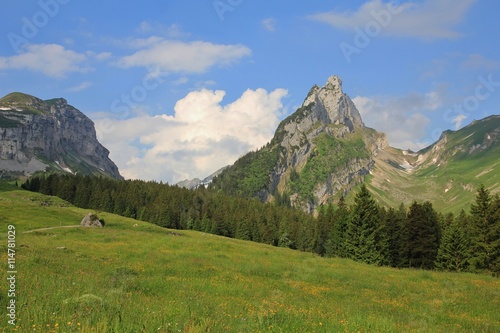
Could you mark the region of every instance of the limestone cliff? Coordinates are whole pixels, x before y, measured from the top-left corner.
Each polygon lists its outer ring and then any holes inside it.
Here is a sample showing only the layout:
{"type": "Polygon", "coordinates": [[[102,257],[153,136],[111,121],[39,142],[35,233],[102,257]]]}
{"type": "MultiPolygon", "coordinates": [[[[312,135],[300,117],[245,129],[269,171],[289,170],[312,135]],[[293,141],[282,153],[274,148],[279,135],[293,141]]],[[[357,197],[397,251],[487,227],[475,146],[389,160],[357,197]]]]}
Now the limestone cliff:
{"type": "Polygon", "coordinates": [[[352,101],[342,90],[342,81],[338,76],[331,76],[323,87],[313,86],[302,105],[297,111],[281,122],[271,142],[259,151],[250,153],[244,156],[215,179],[213,186],[232,194],[257,197],[263,201],[270,201],[284,197],[289,198],[292,204],[299,207],[311,213],[316,206],[330,202],[334,197],[345,194],[354,186],[360,183],[373,167],[375,154],[389,146],[384,135],[365,126],[358,111],[352,101]]]}
{"type": "Polygon", "coordinates": [[[32,96],[20,93],[11,93],[0,100],[0,172],[16,176],[29,175],[36,171],[57,170],[75,173],[106,175],[118,179],[122,179],[117,167],[108,157],[109,151],[98,142],[93,122],[81,112],[72,106],[67,104],[66,100],[59,98],[45,101],[32,96]]]}

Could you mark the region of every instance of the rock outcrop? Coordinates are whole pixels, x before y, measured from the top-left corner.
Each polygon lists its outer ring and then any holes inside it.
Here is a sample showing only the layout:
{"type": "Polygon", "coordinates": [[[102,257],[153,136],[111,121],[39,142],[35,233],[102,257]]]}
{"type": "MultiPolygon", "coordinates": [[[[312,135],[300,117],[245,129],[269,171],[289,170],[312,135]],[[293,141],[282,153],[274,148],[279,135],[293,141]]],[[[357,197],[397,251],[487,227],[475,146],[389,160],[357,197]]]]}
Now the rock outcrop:
{"type": "Polygon", "coordinates": [[[89,212],[82,220],[80,224],[81,226],[86,227],[100,227],[100,228],[104,227],[104,220],[100,219],[99,218],[98,216],[94,214],[89,212]]]}
{"type": "Polygon", "coordinates": [[[312,212],[316,206],[327,203],[336,195],[345,195],[354,186],[363,181],[373,167],[373,155],[388,146],[385,135],[365,127],[359,112],[350,98],[342,90],[342,80],[336,76],[331,76],[323,87],[313,86],[300,109],[281,123],[275,136],[282,138],[280,144],[285,149],[280,160],[284,162],[276,168],[271,176],[271,183],[275,186],[270,188],[271,192],[290,193],[293,204],[307,211],[312,212]],[[323,173],[323,175],[313,174],[312,180],[308,168],[322,165],[323,171],[315,170],[314,173],[323,173]],[[325,145],[332,144],[331,151],[324,151],[325,145]],[[291,173],[298,174],[299,179],[291,180],[291,173]],[[351,149],[351,145],[355,146],[356,152],[346,152],[351,149]],[[335,163],[335,154],[342,163],[335,163]],[[334,158],[327,158],[329,153],[334,158]]]}
{"type": "Polygon", "coordinates": [[[0,170],[17,175],[29,175],[35,171],[58,170],[72,173],[95,174],[104,175],[119,179],[123,179],[119,173],[117,166],[109,159],[109,151],[98,142],[93,122],[79,110],[68,104],[66,100],[59,98],[44,101],[35,97],[20,93],[11,93],[0,100],[0,170]]]}
{"type": "MultiPolygon", "coordinates": [[[[330,202],[336,196],[344,195],[353,187],[363,181],[365,176],[369,174],[374,165],[373,157],[388,146],[385,135],[365,126],[359,113],[351,99],[342,90],[342,80],[336,76],[331,76],[323,87],[313,86],[300,108],[280,123],[271,142],[264,148],[241,160],[250,160],[255,162],[236,163],[215,180],[215,186],[224,189],[227,185],[239,182],[243,184],[257,184],[261,178],[254,176],[262,173],[262,165],[268,166],[273,157],[275,165],[268,172],[268,182],[252,194],[262,201],[272,201],[277,195],[289,197],[292,204],[312,213],[318,205],[330,202]],[[243,179],[236,179],[235,175],[242,175],[243,179]],[[234,179],[223,179],[231,175],[234,179]],[[241,167],[248,170],[234,170],[241,167]]],[[[248,193],[248,188],[240,188],[235,190],[230,188],[229,193],[248,193]]]]}

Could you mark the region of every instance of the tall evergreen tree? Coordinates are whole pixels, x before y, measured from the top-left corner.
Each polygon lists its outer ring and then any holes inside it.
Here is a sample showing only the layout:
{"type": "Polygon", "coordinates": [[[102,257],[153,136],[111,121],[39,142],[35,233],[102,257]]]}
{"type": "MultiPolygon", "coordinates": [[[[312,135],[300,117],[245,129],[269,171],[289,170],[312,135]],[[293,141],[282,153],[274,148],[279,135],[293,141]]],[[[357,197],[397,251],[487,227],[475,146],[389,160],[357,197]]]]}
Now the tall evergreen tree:
{"type": "Polygon", "coordinates": [[[437,214],[434,210],[430,201],[420,204],[414,201],[409,210],[403,230],[403,265],[409,267],[432,269],[438,252],[440,233],[437,214]]]}
{"type": "Polygon", "coordinates": [[[401,267],[401,259],[403,251],[403,244],[402,240],[403,232],[403,228],[406,218],[406,209],[402,203],[397,210],[391,207],[387,212],[384,219],[388,242],[388,253],[389,257],[390,265],[394,267],[401,267]]]}
{"type": "Polygon", "coordinates": [[[492,229],[490,232],[494,241],[491,243],[493,244],[492,249],[492,258],[490,263],[489,268],[492,272],[494,276],[500,276],[500,196],[497,192],[492,202],[491,208],[491,212],[493,223],[492,229]]]}
{"type": "Polygon", "coordinates": [[[348,257],[354,260],[371,264],[383,265],[387,263],[387,245],[382,224],[380,220],[379,207],[364,184],[363,183],[360,190],[356,195],[354,205],[351,210],[350,218],[347,225],[346,232],[346,248],[348,257]]]}
{"type": "Polygon", "coordinates": [[[470,251],[470,240],[466,233],[466,232],[457,219],[445,228],[436,260],[436,268],[446,270],[460,272],[465,270],[468,268],[471,254],[470,251]]]}
{"type": "MultiPolygon", "coordinates": [[[[349,218],[349,211],[347,205],[343,196],[339,200],[338,204],[338,208],[332,213],[327,215],[331,216],[332,225],[330,231],[327,246],[327,256],[332,257],[342,257],[344,258],[348,256],[346,248],[346,231],[349,218]]],[[[333,206],[330,208],[333,209],[333,206]]]]}
{"type": "Polygon", "coordinates": [[[499,257],[500,245],[500,221],[498,215],[498,199],[492,200],[490,193],[482,184],[477,193],[475,203],[471,205],[471,214],[472,246],[473,252],[471,262],[474,269],[479,271],[488,270],[494,270],[499,257]]]}
{"type": "Polygon", "coordinates": [[[326,252],[327,242],[330,226],[329,211],[331,206],[330,205],[326,206],[322,206],[320,207],[318,216],[314,222],[313,248],[314,252],[322,256],[324,256],[326,252]]]}

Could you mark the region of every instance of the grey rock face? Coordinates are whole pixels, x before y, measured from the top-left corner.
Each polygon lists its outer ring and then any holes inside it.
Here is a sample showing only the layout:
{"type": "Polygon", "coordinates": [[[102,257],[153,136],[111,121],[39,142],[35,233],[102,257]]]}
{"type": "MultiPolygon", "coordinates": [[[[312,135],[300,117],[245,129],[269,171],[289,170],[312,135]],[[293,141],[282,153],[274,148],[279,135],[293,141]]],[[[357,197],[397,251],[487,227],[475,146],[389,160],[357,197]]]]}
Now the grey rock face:
{"type": "Polygon", "coordinates": [[[342,80],[337,76],[330,76],[323,88],[319,88],[318,86],[313,87],[302,106],[306,107],[312,104],[311,120],[315,121],[319,121],[325,124],[329,124],[344,125],[348,127],[351,132],[358,128],[364,127],[364,124],[358,111],[352,101],[342,90],[342,80]]]}
{"type": "Polygon", "coordinates": [[[98,227],[102,228],[104,225],[102,221],[97,216],[97,215],[90,213],[88,213],[82,220],[80,224],[81,226],[86,227],[98,227]]]}
{"type": "Polygon", "coordinates": [[[63,170],[71,173],[100,174],[122,179],[117,167],[109,158],[109,151],[98,142],[93,122],[81,112],[67,103],[67,101],[61,98],[44,101],[32,96],[18,93],[14,93],[0,99],[0,170],[28,175],[36,171],[43,171],[47,169],[63,170]]]}
{"type": "MultiPolygon", "coordinates": [[[[371,155],[376,155],[378,151],[387,148],[388,144],[385,135],[365,127],[360,115],[353,102],[342,90],[342,80],[336,76],[331,76],[323,87],[313,86],[300,108],[293,114],[282,122],[276,132],[275,138],[280,137],[279,143],[283,149],[279,164],[275,168],[270,176],[270,192],[259,194],[260,200],[265,200],[271,193],[287,191],[291,169],[300,172],[314,153],[315,147],[315,139],[322,135],[327,135],[337,139],[351,138],[355,133],[359,133],[371,155]]],[[[337,193],[347,194],[350,189],[361,182],[374,166],[373,158],[351,158],[345,161],[345,167],[334,170],[328,175],[326,182],[316,184],[313,191],[314,198],[302,198],[296,193],[290,193],[292,203],[311,213],[317,205],[327,203],[329,199],[337,193]]]]}

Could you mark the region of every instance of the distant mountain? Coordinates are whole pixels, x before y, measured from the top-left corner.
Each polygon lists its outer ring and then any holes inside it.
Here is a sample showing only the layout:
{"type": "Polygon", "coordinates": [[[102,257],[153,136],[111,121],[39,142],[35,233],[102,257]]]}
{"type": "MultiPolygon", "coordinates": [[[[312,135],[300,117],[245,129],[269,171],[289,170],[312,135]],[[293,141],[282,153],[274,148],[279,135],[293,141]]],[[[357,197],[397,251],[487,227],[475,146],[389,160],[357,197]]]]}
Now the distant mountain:
{"type": "Polygon", "coordinates": [[[500,115],[494,115],[481,120],[477,120],[457,131],[444,131],[439,140],[430,146],[415,153],[391,148],[381,151],[374,159],[375,163],[370,175],[367,179],[368,186],[381,203],[394,206],[402,202],[408,203],[414,200],[424,201],[429,200],[442,210],[458,212],[462,208],[467,210],[475,197],[477,188],[483,183],[493,194],[500,192],[500,115]]]}
{"type": "Polygon", "coordinates": [[[365,126],[353,102],[342,90],[342,81],[338,76],[331,76],[323,87],[313,86],[300,108],[280,123],[272,140],[260,150],[246,154],[216,177],[210,186],[232,195],[258,198],[262,201],[279,201],[288,202],[311,213],[320,205],[336,202],[340,196],[350,197],[349,193],[364,181],[379,202],[387,206],[397,206],[402,202],[407,204],[414,200],[431,200],[439,209],[456,211],[462,208],[468,209],[470,203],[474,198],[476,189],[482,182],[494,193],[499,192],[500,158],[499,150],[500,116],[494,116],[475,122],[459,131],[446,131],[436,143],[418,152],[403,151],[389,146],[385,134],[365,126]]]}
{"type": "Polygon", "coordinates": [[[186,188],[191,189],[195,189],[199,187],[200,186],[204,186],[206,187],[212,182],[213,178],[217,176],[224,171],[227,167],[227,166],[224,167],[216,171],[202,180],[198,178],[196,178],[189,180],[187,179],[176,183],[177,186],[186,188]]]}
{"type": "Polygon", "coordinates": [[[45,171],[56,170],[74,173],[103,175],[119,179],[123,179],[119,172],[117,167],[109,158],[109,151],[97,141],[94,124],[88,117],[61,98],[42,100],[33,96],[21,93],[12,93],[0,99],[0,174],[5,175],[10,175],[14,177],[27,176],[37,171],[45,171]]]}

